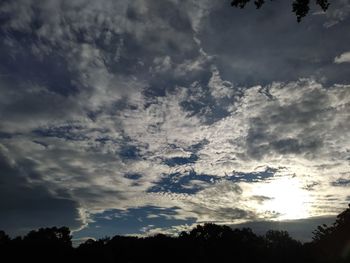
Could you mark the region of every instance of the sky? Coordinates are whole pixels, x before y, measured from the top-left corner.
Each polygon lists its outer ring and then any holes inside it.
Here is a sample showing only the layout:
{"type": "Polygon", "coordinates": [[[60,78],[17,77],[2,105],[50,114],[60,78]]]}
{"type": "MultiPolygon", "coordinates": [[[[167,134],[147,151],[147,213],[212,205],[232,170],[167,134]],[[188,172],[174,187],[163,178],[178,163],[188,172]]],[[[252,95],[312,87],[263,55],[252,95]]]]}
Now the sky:
{"type": "Polygon", "coordinates": [[[93,238],[123,234],[147,235],[161,232],[174,234],[200,223],[210,222],[235,226],[250,226],[260,232],[272,228],[290,230],[299,239],[308,239],[318,224],[331,222],[350,203],[350,2],[346,0],[332,1],[326,14],[313,4],[307,17],[297,24],[290,1],[267,2],[259,11],[251,4],[242,10],[230,7],[230,1],[196,0],[103,0],[99,1],[85,0],[3,0],[0,5],[0,228],[12,235],[19,235],[40,227],[64,225],[70,227],[76,239],[93,238]]]}

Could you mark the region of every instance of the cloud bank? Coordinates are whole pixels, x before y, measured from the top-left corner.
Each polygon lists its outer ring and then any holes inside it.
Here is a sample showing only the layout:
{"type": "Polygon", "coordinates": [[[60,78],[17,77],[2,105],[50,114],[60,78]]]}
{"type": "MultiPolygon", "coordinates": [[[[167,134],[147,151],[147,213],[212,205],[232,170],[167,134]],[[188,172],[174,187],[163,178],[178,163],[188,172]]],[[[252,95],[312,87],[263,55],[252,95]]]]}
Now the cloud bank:
{"type": "MultiPolygon", "coordinates": [[[[234,13],[222,4],[169,1],[104,1],[97,3],[93,1],[5,1],[0,5],[2,42],[0,46],[0,162],[1,212],[0,227],[16,233],[44,225],[67,225],[80,232],[81,237],[96,235],[96,231],[132,233],[151,233],[164,228],[175,230],[200,222],[239,223],[250,221],[295,219],[334,214],[342,210],[348,200],[350,129],[350,91],[346,63],[343,41],[325,52],[323,44],[316,47],[307,43],[311,37],[303,24],[296,33],[301,43],[295,41],[288,15],[280,24],[269,22],[267,13],[234,13]],[[126,218],[133,219],[132,224],[116,229],[126,218]],[[274,45],[275,38],[268,34],[277,34],[281,41],[274,45]],[[282,186],[291,191],[278,191],[282,186]],[[252,23],[242,23],[252,18],[252,23]]],[[[342,29],[323,27],[317,15],[308,22],[314,36],[321,37],[327,29],[334,38],[342,34],[342,29]]],[[[287,9],[283,9],[272,20],[281,18],[287,9]]]]}

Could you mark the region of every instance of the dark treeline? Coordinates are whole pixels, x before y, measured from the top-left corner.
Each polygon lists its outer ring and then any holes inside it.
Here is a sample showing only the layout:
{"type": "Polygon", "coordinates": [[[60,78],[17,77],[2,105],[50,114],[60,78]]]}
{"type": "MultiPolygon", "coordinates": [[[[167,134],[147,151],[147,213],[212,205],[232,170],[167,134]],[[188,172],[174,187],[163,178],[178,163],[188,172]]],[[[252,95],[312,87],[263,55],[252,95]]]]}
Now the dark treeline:
{"type": "Polygon", "coordinates": [[[199,225],[188,232],[182,232],[176,237],[160,234],[148,237],[140,237],[118,236],[96,240],[91,239],[81,244],[76,248],[72,247],[72,237],[69,229],[65,227],[57,228],[43,228],[29,232],[25,237],[17,237],[12,239],[0,230],[0,254],[2,262],[131,262],[258,262],[290,262],[325,263],[350,262],[350,208],[339,215],[331,226],[321,225],[313,233],[313,241],[304,244],[291,238],[287,232],[271,230],[262,236],[255,235],[250,228],[235,229],[225,226],[210,224],[199,225]]]}

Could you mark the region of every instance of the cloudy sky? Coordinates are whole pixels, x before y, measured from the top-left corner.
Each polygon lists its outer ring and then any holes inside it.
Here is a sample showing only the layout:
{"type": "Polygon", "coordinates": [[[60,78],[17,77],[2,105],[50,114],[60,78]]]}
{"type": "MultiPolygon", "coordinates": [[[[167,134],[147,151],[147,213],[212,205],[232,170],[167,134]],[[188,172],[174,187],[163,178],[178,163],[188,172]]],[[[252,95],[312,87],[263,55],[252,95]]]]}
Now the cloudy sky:
{"type": "Polygon", "coordinates": [[[325,222],[347,207],[350,200],[350,2],[346,0],[331,1],[330,8],[326,14],[313,5],[308,16],[299,24],[291,10],[291,1],[268,2],[258,12],[252,4],[243,10],[230,7],[230,1],[196,0],[103,0],[99,1],[85,0],[13,0],[0,3],[0,228],[13,235],[26,233],[30,229],[46,226],[65,225],[72,229],[76,238],[123,234],[174,233],[198,223],[248,224],[262,229],[288,225],[298,230],[325,222]]]}

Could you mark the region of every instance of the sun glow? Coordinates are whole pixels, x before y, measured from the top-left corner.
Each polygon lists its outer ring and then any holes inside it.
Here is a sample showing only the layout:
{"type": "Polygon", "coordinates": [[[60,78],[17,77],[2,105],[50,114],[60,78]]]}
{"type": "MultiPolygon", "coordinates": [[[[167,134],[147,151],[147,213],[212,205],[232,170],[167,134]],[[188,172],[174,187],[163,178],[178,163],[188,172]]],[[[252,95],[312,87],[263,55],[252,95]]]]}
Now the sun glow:
{"type": "Polygon", "coordinates": [[[280,177],[263,184],[258,185],[254,190],[254,195],[265,196],[269,198],[263,202],[261,206],[258,207],[259,212],[263,212],[277,214],[277,219],[279,220],[298,219],[305,218],[310,216],[310,209],[311,197],[308,191],[302,188],[302,183],[297,178],[293,177],[280,177]]]}

